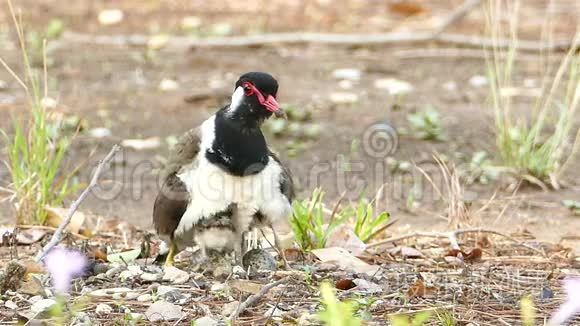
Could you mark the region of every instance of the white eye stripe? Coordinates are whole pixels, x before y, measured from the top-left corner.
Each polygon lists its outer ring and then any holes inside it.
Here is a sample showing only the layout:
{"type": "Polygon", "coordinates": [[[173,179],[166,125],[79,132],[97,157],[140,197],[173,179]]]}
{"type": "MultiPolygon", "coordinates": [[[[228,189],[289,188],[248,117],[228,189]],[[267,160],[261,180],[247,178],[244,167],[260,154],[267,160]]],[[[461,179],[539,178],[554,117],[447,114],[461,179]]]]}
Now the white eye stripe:
{"type": "Polygon", "coordinates": [[[226,111],[229,113],[233,113],[241,104],[243,100],[245,92],[243,87],[240,86],[236,88],[236,89],[232,95],[231,99],[231,103],[229,109],[226,111]]]}

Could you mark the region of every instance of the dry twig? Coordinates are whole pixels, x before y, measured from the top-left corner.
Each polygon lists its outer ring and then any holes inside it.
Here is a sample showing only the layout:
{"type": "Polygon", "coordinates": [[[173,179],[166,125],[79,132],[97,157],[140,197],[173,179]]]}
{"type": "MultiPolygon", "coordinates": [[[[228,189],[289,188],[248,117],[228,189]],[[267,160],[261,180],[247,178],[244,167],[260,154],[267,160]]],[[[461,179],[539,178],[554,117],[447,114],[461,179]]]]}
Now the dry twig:
{"type": "Polygon", "coordinates": [[[478,228],[469,228],[465,229],[459,229],[454,231],[437,233],[439,232],[421,232],[419,231],[400,236],[390,238],[367,245],[367,249],[373,248],[387,244],[411,238],[421,237],[440,238],[445,238],[449,240],[453,249],[459,249],[456,237],[459,235],[467,233],[487,233],[497,235],[505,238],[508,240],[513,242],[522,247],[524,247],[538,253],[543,257],[546,256],[545,252],[536,248],[523,243],[512,237],[492,229],[478,228]]]}
{"type": "Polygon", "coordinates": [[[100,161],[89,184],[75,201],[71,205],[67,214],[66,218],[62,221],[50,240],[37,255],[34,260],[38,262],[41,261],[48,252],[62,240],[63,232],[70,223],[74,214],[82,202],[88,195],[91,190],[97,185],[98,179],[104,167],[114,156],[121,148],[115,144],[111,150],[104,159],[100,161]]]}
{"type": "Polygon", "coordinates": [[[239,305],[237,309],[229,318],[230,320],[234,320],[243,312],[248,308],[253,305],[257,302],[264,296],[273,288],[290,280],[290,276],[285,278],[281,279],[272,283],[268,284],[261,288],[259,292],[255,294],[248,297],[244,302],[239,305]]]}

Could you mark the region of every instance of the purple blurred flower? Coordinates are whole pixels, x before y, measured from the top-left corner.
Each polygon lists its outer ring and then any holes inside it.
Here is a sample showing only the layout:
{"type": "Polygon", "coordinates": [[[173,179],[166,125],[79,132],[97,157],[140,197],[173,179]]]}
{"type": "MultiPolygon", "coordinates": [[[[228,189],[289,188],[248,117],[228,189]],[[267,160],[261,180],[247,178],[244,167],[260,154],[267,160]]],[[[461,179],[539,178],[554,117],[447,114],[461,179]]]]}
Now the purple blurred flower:
{"type": "Polygon", "coordinates": [[[58,247],[51,250],[46,256],[44,260],[45,265],[51,276],[54,288],[59,293],[67,293],[69,292],[72,279],[76,277],[82,276],[87,265],[87,259],[83,254],[78,251],[61,248],[58,247]]]}
{"type": "Polygon", "coordinates": [[[568,278],[563,281],[563,287],[567,294],[567,300],[553,315],[549,322],[549,325],[560,325],[564,324],[564,322],[580,312],[580,278],[568,278]]]}

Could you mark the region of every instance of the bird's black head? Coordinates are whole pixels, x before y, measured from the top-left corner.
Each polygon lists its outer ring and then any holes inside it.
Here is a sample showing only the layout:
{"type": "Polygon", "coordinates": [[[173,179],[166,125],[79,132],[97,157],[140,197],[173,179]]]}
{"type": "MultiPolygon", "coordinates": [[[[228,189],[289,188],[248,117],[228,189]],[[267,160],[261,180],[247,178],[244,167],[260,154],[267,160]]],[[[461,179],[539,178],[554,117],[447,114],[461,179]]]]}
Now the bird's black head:
{"type": "Polygon", "coordinates": [[[249,72],[240,76],[235,85],[234,92],[231,99],[231,104],[225,110],[225,114],[228,118],[238,120],[248,124],[255,124],[259,125],[273,114],[279,117],[285,116],[276,99],[278,88],[278,82],[270,74],[262,72],[249,72]]]}

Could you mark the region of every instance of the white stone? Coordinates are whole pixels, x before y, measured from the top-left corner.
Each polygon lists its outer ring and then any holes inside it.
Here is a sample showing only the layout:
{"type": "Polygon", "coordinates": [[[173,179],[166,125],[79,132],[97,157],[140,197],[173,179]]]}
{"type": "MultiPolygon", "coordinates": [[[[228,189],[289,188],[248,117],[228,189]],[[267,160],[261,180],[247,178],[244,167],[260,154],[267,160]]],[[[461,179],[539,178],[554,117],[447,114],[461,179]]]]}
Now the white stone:
{"type": "Polygon", "coordinates": [[[222,310],[222,315],[227,318],[228,317],[232,315],[238,308],[240,303],[239,301],[233,301],[229,303],[223,305],[222,310]]]}
{"type": "Polygon", "coordinates": [[[17,304],[10,300],[7,300],[4,304],[5,307],[9,309],[14,310],[18,309],[18,308],[17,304]]]}
{"type": "Polygon", "coordinates": [[[211,292],[219,292],[224,291],[227,287],[228,286],[224,283],[217,283],[217,282],[213,284],[212,285],[210,289],[211,292]]]}
{"type": "Polygon", "coordinates": [[[88,131],[88,135],[91,137],[100,139],[101,138],[111,137],[112,135],[112,133],[110,129],[102,127],[97,127],[99,128],[94,128],[88,131]]]}
{"type": "Polygon", "coordinates": [[[331,93],[329,98],[333,103],[342,104],[350,104],[358,102],[359,98],[358,94],[346,92],[334,92],[336,93],[331,93]]]}
{"type": "Polygon", "coordinates": [[[56,100],[52,98],[48,97],[44,97],[41,101],[41,105],[46,109],[52,109],[56,108],[57,104],[58,104],[56,100]]]}
{"type": "Polygon", "coordinates": [[[142,302],[148,302],[153,300],[152,295],[147,293],[148,294],[144,294],[137,297],[137,301],[142,302]]]}
{"type": "Polygon", "coordinates": [[[171,292],[179,292],[179,290],[173,287],[162,285],[160,285],[157,289],[157,295],[159,296],[163,296],[171,292]]]}
{"type": "Polygon", "coordinates": [[[124,14],[122,10],[116,9],[107,9],[109,10],[104,10],[99,13],[98,18],[99,23],[106,26],[110,25],[114,25],[119,23],[123,20],[124,16],[124,14]]]}
{"type": "Polygon", "coordinates": [[[89,293],[89,296],[98,297],[109,297],[113,295],[113,294],[122,293],[126,293],[133,292],[133,290],[129,288],[126,288],[123,287],[119,288],[113,288],[101,289],[95,290],[89,293]]]}
{"type": "Polygon", "coordinates": [[[95,311],[96,314],[101,315],[109,314],[113,312],[113,308],[107,304],[101,303],[97,305],[95,311]]]}
{"type": "Polygon", "coordinates": [[[150,282],[157,281],[161,278],[159,274],[149,273],[146,272],[146,273],[141,274],[140,277],[141,280],[150,282]]]}
{"type": "Polygon", "coordinates": [[[35,314],[38,314],[48,310],[54,305],[57,304],[55,300],[51,299],[41,299],[34,303],[30,308],[31,312],[35,314]]]}
{"type": "Polygon", "coordinates": [[[218,325],[218,321],[208,316],[205,316],[201,318],[195,320],[195,325],[198,326],[216,326],[218,325]]]}
{"type": "Polygon", "coordinates": [[[189,279],[189,274],[186,272],[175,267],[171,266],[165,268],[163,278],[161,278],[165,281],[168,281],[174,284],[181,284],[186,283],[189,279]]]}
{"type": "Polygon", "coordinates": [[[488,80],[485,76],[479,75],[473,75],[469,80],[469,84],[474,87],[482,87],[487,85],[488,84],[488,80]]]}
{"type": "Polygon", "coordinates": [[[357,285],[354,289],[361,291],[363,291],[370,294],[374,294],[382,292],[383,290],[378,284],[364,280],[365,279],[354,279],[353,282],[357,285]]]}
{"type": "Polygon", "coordinates": [[[183,316],[182,307],[165,301],[157,301],[150,306],[145,313],[145,315],[150,322],[169,321],[173,321],[181,319],[183,316]]]}
{"type": "Polygon", "coordinates": [[[171,79],[166,78],[162,79],[159,85],[159,90],[167,92],[177,90],[179,87],[179,83],[176,81],[172,79],[171,79]]]}
{"type": "Polygon", "coordinates": [[[361,77],[361,72],[359,69],[353,68],[345,68],[343,69],[337,69],[333,71],[333,77],[337,79],[354,80],[359,80],[361,77]]]}
{"type": "Polygon", "coordinates": [[[391,95],[402,95],[407,94],[413,91],[414,87],[409,83],[405,81],[392,78],[385,78],[381,79],[377,79],[374,83],[374,87],[378,89],[385,89],[391,95]]]}

